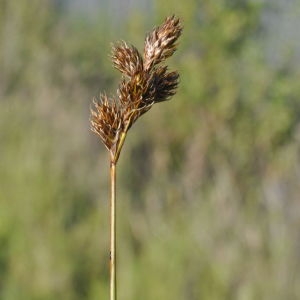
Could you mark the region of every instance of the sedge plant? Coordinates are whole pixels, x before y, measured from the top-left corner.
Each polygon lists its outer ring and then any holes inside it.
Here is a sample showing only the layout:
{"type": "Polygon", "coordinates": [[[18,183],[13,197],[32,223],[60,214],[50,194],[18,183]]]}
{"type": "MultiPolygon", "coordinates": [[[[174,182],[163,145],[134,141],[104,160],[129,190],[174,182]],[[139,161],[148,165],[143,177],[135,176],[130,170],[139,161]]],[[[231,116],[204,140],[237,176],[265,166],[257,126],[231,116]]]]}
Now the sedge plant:
{"type": "Polygon", "coordinates": [[[164,62],[168,57],[172,56],[176,49],[177,41],[181,34],[182,30],[182,26],[180,20],[174,16],[167,17],[162,25],[156,28],[146,35],[144,46],[144,52],[142,56],[137,48],[123,41],[116,44],[112,47],[112,57],[113,66],[123,74],[115,97],[109,97],[105,94],[101,94],[99,99],[94,98],[92,107],[90,120],[91,124],[91,130],[97,134],[100,138],[109,152],[110,156],[110,180],[111,184],[110,193],[110,300],[117,300],[116,261],[116,166],[126,137],[129,130],[136,120],[145,113],[156,103],[165,101],[175,94],[178,85],[179,75],[177,71],[169,71],[164,62]]]}

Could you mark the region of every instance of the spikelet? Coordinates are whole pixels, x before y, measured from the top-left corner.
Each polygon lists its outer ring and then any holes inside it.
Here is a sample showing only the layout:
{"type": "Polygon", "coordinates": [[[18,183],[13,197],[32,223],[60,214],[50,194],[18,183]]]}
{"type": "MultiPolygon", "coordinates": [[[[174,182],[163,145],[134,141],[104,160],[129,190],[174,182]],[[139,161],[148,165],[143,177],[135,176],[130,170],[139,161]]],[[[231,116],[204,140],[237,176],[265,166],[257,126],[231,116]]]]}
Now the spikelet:
{"type": "Polygon", "coordinates": [[[112,47],[112,55],[111,57],[113,62],[113,66],[117,69],[122,73],[130,77],[134,76],[143,72],[143,60],[138,50],[132,45],[128,45],[123,41],[117,45],[112,47]]]}
{"type": "Polygon", "coordinates": [[[165,19],[164,23],[160,26],[156,28],[146,36],[143,57],[133,45],[129,45],[124,41],[119,43],[112,47],[112,57],[113,66],[122,73],[122,78],[118,88],[116,98],[109,98],[105,95],[100,95],[100,101],[94,100],[94,105],[91,111],[91,130],[99,135],[106,147],[110,152],[115,163],[117,161],[128,130],[140,116],[149,110],[154,104],[167,100],[176,93],[179,78],[179,74],[175,71],[169,72],[167,67],[161,64],[176,51],[176,43],[182,32],[182,26],[179,19],[174,16],[165,19]]]}
{"type": "Polygon", "coordinates": [[[156,28],[150,33],[146,36],[144,50],[144,66],[145,70],[149,70],[154,66],[160,63],[169,57],[173,55],[176,50],[176,42],[180,35],[182,31],[182,27],[180,23],[180,20],[173,15],[173,16],[167,18],[162,25],[156,28]]]}
{"type": "Polygon", "coordinates": [[[119,135],[123,128],[122,125],[123,124],[122,119],[122,114],[120,110],[118,105],[114,99],[109,99],[106,95],[102,94],[100,96],[100,101],[95,98],[93,100],[93,104],[94,108],[91,111],[91,116],[90,120],[91,124],[91,129],[94,133],[98,134],[106,147],[110,151],[116,143],[118,139],[119,135]]]}

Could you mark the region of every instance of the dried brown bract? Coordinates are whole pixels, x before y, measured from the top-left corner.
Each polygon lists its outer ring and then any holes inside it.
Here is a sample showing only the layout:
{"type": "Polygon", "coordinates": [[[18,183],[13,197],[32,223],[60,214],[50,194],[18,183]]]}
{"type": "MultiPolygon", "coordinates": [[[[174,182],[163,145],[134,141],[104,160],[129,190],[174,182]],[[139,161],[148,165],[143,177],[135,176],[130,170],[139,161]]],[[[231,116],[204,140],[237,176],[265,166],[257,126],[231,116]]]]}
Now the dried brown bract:
{"type": "Polygon", "coordinates": [[[176,51],[176,42],[180,36],[182,31],[182,26],[179,19],[174,16],[165,19],[164,23],[160,26],[156,28],[146,36],[143,57],[134,46],[129,45],[125,42],[121,42],[112,48],[112,58],[113,66],[122,73],[122,78],[117,92],[118,97],[114,99],[110,99],[104,95],[100,95],[100,101],[94,101],[94,107],[91,111],[91,129],[100,136],[106,147],[110,151],[112,160],[116,164],[128,130],[139,117],[150,109],[153,104],[167,100],[176,93],[178,83],[179,75],[176,71],[168,72],[168,67],[161,64],[176,51]]]}

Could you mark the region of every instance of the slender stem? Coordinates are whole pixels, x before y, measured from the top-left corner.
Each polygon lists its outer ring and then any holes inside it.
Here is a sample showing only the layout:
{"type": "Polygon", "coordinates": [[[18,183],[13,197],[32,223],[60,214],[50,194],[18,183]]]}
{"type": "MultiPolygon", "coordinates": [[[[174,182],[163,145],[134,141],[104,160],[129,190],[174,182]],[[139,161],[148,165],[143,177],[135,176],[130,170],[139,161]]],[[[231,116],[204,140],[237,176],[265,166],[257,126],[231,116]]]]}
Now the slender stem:
{"type": "Polygon", "coordinates": [[[117,298],[116,274],[116,163],[113,161],[111,161],[110,166],[111,187],[110,204],[110,300],[116,300],[117,298]]]}

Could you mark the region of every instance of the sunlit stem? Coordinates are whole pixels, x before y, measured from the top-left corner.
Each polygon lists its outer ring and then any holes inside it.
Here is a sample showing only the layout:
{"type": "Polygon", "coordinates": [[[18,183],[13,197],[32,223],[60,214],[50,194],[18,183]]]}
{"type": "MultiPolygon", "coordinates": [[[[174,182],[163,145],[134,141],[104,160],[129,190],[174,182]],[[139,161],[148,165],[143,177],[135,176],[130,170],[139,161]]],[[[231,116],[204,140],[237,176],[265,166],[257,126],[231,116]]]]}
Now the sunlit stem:
{"type": "Polygon", "coordinates": [[[110,168],[111,187],[110,202],[110,300],[116,300],[117,298],[117,292],[116,269],[116,164],[113,159],[111,159],[110,168]]]}

